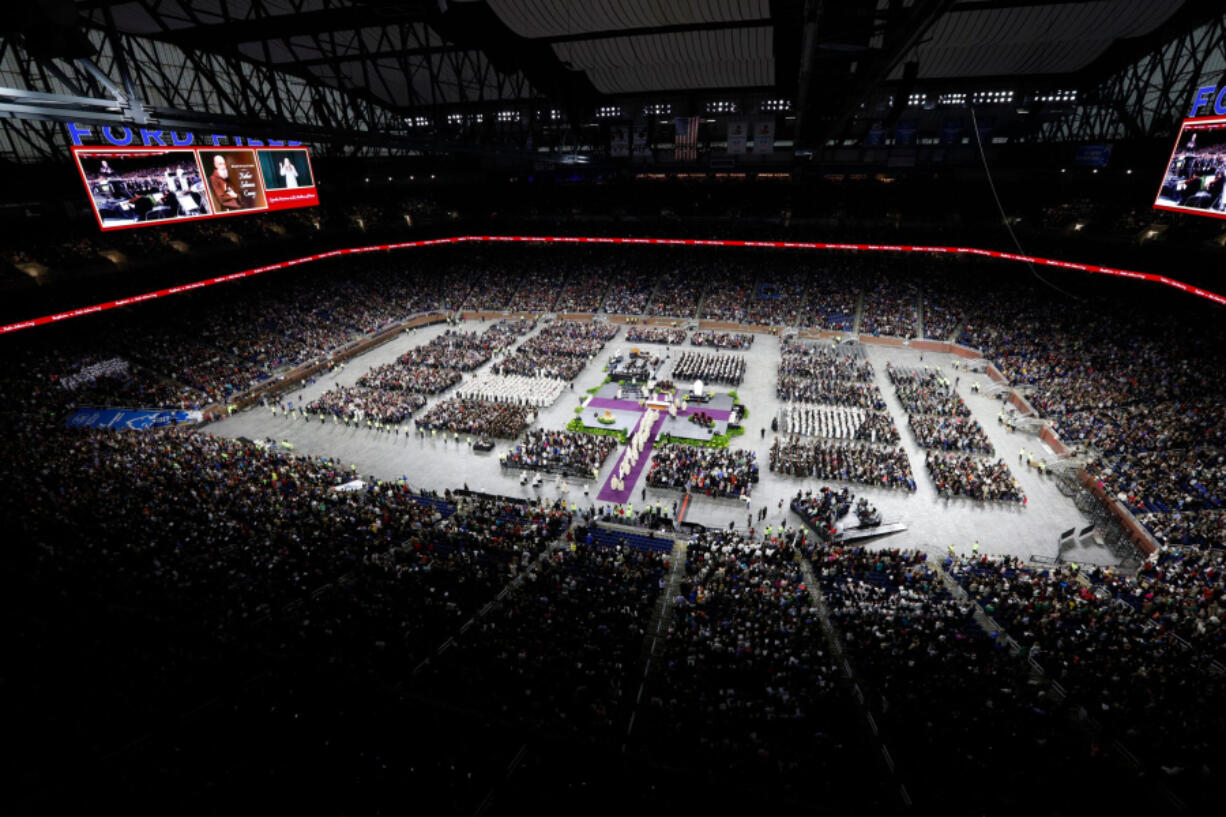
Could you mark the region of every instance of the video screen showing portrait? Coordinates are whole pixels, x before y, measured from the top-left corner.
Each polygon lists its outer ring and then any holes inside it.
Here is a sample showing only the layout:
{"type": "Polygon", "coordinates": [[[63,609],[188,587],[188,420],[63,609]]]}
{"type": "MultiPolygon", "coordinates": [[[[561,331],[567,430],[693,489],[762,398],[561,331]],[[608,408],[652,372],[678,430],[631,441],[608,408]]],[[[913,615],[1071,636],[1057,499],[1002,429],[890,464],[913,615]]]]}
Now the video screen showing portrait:
{"type": "Polygon", "coordinates": [[[315,186],[307,150],[261,150],[258,155],[265,188],[269,191],[308,188],[315,186]]]}
{"type": "Polygon", "coordinates": [[[107,229],[146,225],[207,216],[214,212],[206,188],[205,178],[200,168],[194,151],[154,150],[75,152],[76,158],[101,227],[107,229]]]}
{"type": "Polygon", "coordinates": [[[1155,208],[1226,218],[1226,119],[1188,120],[1183,124],[1154,205],[1155,208]]]}
{"type": "Polygon", "coordinates": [[[198,151],[208,174],[208,187],[215,212],[226,213],[249,210],[260,210],[268,208],[255,151],[248,149],[210,149],[198,151]]]}

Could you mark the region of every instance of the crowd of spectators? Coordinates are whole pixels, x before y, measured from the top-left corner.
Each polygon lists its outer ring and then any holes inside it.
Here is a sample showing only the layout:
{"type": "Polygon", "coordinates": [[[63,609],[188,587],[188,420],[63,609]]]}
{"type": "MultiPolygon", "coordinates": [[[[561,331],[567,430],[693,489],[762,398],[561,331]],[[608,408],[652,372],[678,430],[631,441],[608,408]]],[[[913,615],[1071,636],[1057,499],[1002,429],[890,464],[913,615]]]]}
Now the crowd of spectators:
{"type": "Polygon", "coordinates": [[[908,416],[908,424],[920,448],[944,451],[956,451],[994,456],[995,450],[978,421],[971,417],[944,417],[933,415],[917,415],[913,414],[908,416]]]}
{"type": "Polygon", "coordinates": [[[558,294],[555,308],[558,313],[596,313],[601,310],[606,292],[609,288],[612,277],[618,274],[616,262],[610,260],[601,265],[606,268],[582,269],[567,277],[558,294]]]}
{"type": "Polygon", "coordinates": [[[656,677],[649,680],[641,728],[671,768],[702,770],[701,784],[724,782],[725,799],[743,803],[766,797],[821,797],[824,804],[848,804],[859,795],[862,805],[873,799],[870,788],[841,793],[834,779],[864,781],[867,755],[845,739],[853,727],[851,699],[841,682],[837,660],[823,646],[820,619],[805,584],[796,548],[789,541],[767,547],[730,532],[705,532],[688,541],[684,575],[671,609],[656,677]],[[739,792],[748,785],[755,794],[749,798],[739,792]]]}
{"type": "Polygon", "coordinates": [[[878,412],[887,410],[885,400],[875,383],[859,383],[837,380],[828,380],[809,377],[788,375],[780,373],[777,380],[776,396],[782,401],[820,404],[861,408],[878,412]]]}
{"type": "Polygon", "coordinates": [[[907,338],[915,336],[918,312],[918,294],[911,283],[906,280],[893,280],[884,275],[878,274],[873,281],[866,284],[863,289],[862,319],[860,329],[864,334],[885,335],[907,338]]]}
{"type": "Polygon", "coordinates": [[[375,423],[397,427],[405,423],[413,413],[425,406],[427,398],[421,393],[396,390],[364,388],[359,386],[334,386],[306,405],[305,410],[308,421],[312,415],[318,416],[321,422],[329,416],[336,422],[375,423]]]}
{"type": "Polygon", "coordinates": [[[647,314],[648,301],[655,286],[655,274],[652,270],[640,268],[631,268],[622,270],[607,281],[607,292],[602,304],[602,309],[605,313],[613,315],[642,315],[647,314]]]}
{"type": "Polygon", "coordinates": [[[672,489],[715,497],[733,498],[748,497],[759,476],[755,452],[741,449],[711,449],[679,443],[660,442],[654,447],[650,467],[646,479],[648,487],[672,489]]]}
{"type": "Polygon", "coordinates": [[[514,439],[535,420],[535,412],[527,405],[509,402],[500,403],[477,399],[452,398],[438,403],[414,421],[417,430],[433,436],[440,432],[452,434],[457,440],[462,433],[471,442],[473,437],[514,439]]]}
{"type": "Polygon", "coordinates": [[[875,383],[873,366],[866,359],[832,345],[807,343],[786,339],[781,344],[781,358],[777,376],[776,395],[782,401],[825,405],[882,412],[886,410],[886,403],[875,383]]]}
{"type": "Polygon", "coordinates": [[[574,380],[583,369],[617,333],[619,327],[611,323],[559,321],[549,325],[515,349],[513,353],[495,363],[491,369],[495,374],[533,376],[553,378],[569,382],[574,380]]]}
{"type": "Polygon", "coordinates": [[[705,284],[705,293],[702,297],[701,319],[745,323],[748,317],[748,308],[754,293],[753,277],[738,271],[723,270],[708,277],[705,284]]]}
{"type": "Polygon", "coordinates": [[[695,318],[698,302],[705,285],[705,279],[695,274],[696,270],[692,263],[684,267],[663,270],[656,276],[648,305],[643,314],[650,316],[658,316],[691,319],[695,318]]]}
{"type": "Polygon", "coordinates": [[[863,355],[844,350],[836,345],[804,342],[788,338],[781,343],[780,373],[800,377],[819,379],[824,381],[837,380],[866,383],[873,381],[875,374],[873,366],[863,355]]]}
{"type": "Polygon", "coordinates": [[[424,395],[431,395],[443,392],[460,382],[463,376],[459,369],[442,366],[424,365],[413,362],[411,353],[405,362],[396,361],[369,369],[358,378],[355,384],[363,389],[385,391],[412,392],[424,395]]]}
{"type": "MultiPolygon", "coordinates": [[[[99,762],[112,753],[131,759],[132,747],[151,744],[166,755],[148,764],[127,795],[142,803],[150,785],[170,787],[165,768],[183,777],[182,785],[205,798],[240,796],[243,783],[228,778],[251,759],[233,743],[267,739],[251,718],[223,718],[227,729],[207,732],[213,756],[182,745],[188,714],[225,694],[223,713],[235,706],[246,712],[268,697],[274,710],[292,706],[297,739],[321,746],[340,737],[330,717],[338,695],[377,702],[378,716],[362,715],[366,742],[401,706],[386,685],[402,679],[517,575],[521,553],[538,553],[565,530],[570,517],[553,510],[473,513],[442,497],[421,497],[402,482],[382,482],[327,458],[281,456],[273,449],[181,430],[133,431],[75,429],[33,423],[8,429],[12,445],[2,466],[7,478],[24,471],[2,503],[23,544],[23,619],[11,655],[26,667],[16,685],[32,713],[8,724],[32,752],[50,751],[53,740],[71,740],[99,762]],[[87,660],[91,679],[66,700],[71,667],[87,660]],[[347,492],[335,487],[363,475],[365,488],[347,492]],[[28,513],[54,502],[56,514],[28,513]],[[544,528],[533,518],[547,516],[558,521],[544,528]],[[56,600],[64,591],[73,594],[71,606],[56,600]],[[443,520],[463,518],[463,527],[443,520]]],[[[99,774],[82,767],[95,792],[122,789],[125,773],[99,774]]],[[[293,780],[303,773],[278,757],[259,757],[260,768],[293,780]]],[[[343,760],[366,769],[331,767],[325,773],[374,774],[379,764],[353,753],[343,760]]],[[[422,780],[422,798],[431,799],[460,780],[422,780]]],[[[419,750],[402,747],[394,757],[427,757],[446,743],[419,750]]],[[[35,782],[42,773],[31,762],[21,778],[35,782]]],[[[310,775],[326,771],[308,758],[310,775]]]]}
{"type": "Polygon", "coordinates": [[[555,473],[579,479],[594,479],[607,458],[617,445],[612,436],[565,431],[556,431],[541,429],[530,429],[524,438],[499,458],[503,467],[555,473]]]}
{"type": "Polygon", "coordinates": [[[887,375],[905,412],[909,415],[937,415],[954,418],[970,418],[970,410],[939,370],[931,367],[916,368],[898,367],[887,363],[887,375]]]}
{"type": "Polygon", "coordinates": [[[421,684],[432,693],[456,705],[477,708],[494,718],[511,718],[529,728],[589,745],[609,745],[622,736],[628,708],[632,703],[643,640],[668,562],[667,554],[613,545],[589,544],[581,528],[569,534],[571,545],[550,552],[542,563],[533,563],[520,582],[472,627],[457,636],[453,646],[427,668],[421,684]]]}
{"type": "Polygon", "coordinates": [[[501,321],[481,332],[449,329],[426,344],[417,346],[400,356],[395,363],[410,371],[420,367],[452,369],[462,372],[472,371],[489,361],[492,356],[502,351],[513,343],[516,335],[531,331],[532,323],[520,321],[501,321]]]}
{"type": "Polygon", "coordinates": [[[927,451],[924,462],[940,497],[965,497],[976,500],[1020,503],[1025,504],[1027,498],[1003,459],[993,461],[967,454],[927,451]]]}
{"type": "Polygon", "coordinates": [[[1139,513],[1136,518],[1144,525],[1160,544],[1175,546],[1193,546],[1205,548],[1226,548],[1226,510],[1199,510],[1179,511],[1172,513],[1139,513]]]}
{"type": "Polygon", "coordinates": [[[1015,557],[985,557],[956,561],[950,570],[956,579],[1067,693],[1070,702],[1091,714],[1105,741],[1118,740],[1139,760],[1144,773],[1159,780],[1187,802],[1202,802],[1216,791],[1214,771],[1226,760],[1218,736],[1223,726],[1226,698],[1222,685],[1213,681],[1213,661],[1221,656],[1221,553],[1177,548],[1157,552],[1133,578],[1097,567],[1087,572],[1075,563],[1046,568],[1021,564],[1015,557]]]}
{"type": "Polygon", "coordinates": [[[748,349],[753,343],[755,335],[748,333],[726,333],[710,331],[697,331],[690,337],[691,345],[737,350],[748,349]]]}
{"type": "Polygon", "coordinates": [[[941,809],[957,810],[962,802],[995,803],[1002,809],[1020,814],[1048,810],[1052,795],[1045,787],[1027,785],[1034,777],[1073,774],[1092,787],[1083,794],[1065,796],[1063,803],[1090,810],[1105,796],[1119,807],[1138,793],[1124,782],[1133,778],[1102,763],[1100,745],[1070,725],[1077,708],[1060,704],[1043,683],[1033,681],[1028,663],[1011,654],[1004,641],[975,622],[973,601],[953,597],[923,551],[819,546],[810,557],[845,656],[880,736],[900,769],[906,768],[907,786],[913,797],[941,809]]]}
{"type": "Polygon", "coordinates": [[[686,351],[682,354],[674,365],[670,375],[672,379],[686,381],[701,380],[705,383],[715,383],[736,386],[742,382],[746,368],[746,362],[744,356],[728,354],[706,354],[686,351]]]}
{"type": "Polygon", "coordinates": [[[800,477],[815,477],[822,480],[849,482],[915,491],[916,487],[906,453],[901,449],[872,444],[806,439],[796,435],[775,438],[770,450],[770,469],[774,472],[800,477]]]}
{"type": "Polygon", "coordinates": [[[676,345],[684,343],[688,334],[687,330],[679,328],[644,325],[638,324],[627,328],[626,341],[632,343],[650,343],[676,345]]]}

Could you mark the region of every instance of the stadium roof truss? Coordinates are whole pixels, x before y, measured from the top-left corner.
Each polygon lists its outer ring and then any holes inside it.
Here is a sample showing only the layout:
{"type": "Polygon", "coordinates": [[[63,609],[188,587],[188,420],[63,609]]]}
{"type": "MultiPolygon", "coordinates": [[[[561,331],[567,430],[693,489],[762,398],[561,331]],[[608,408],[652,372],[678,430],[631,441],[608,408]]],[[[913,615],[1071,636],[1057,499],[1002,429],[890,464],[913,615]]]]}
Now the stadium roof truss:
{"type": "Polygon", "coordinates": [[[119,123],[302,139],[326,151],[521,152],[546,128],[565,131],[602,119],[643,120],[653,115],[780,115],[780,138],[818,147],[862,132],[866,118],[894,117],[912,96],[972,100],[974,90],[1016,84],[1041,102],[1057,89],[1078,89],[1077,105],[1048,110],[1029,138],[1064,139],[1164,134],[1185,102],[1187,85],[1220,69],[1222,15],[1218,0],[532,0],[44,0],[0,24],[0,154],[23,160],[62,157],[65,137],[57,122],[119,123]]]}

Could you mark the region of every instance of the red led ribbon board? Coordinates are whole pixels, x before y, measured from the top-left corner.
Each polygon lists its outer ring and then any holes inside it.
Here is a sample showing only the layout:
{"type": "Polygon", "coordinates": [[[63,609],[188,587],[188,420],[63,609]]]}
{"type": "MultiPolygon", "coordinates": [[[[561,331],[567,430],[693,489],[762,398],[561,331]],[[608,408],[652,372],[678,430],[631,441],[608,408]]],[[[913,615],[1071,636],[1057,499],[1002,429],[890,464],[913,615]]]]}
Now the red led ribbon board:
{"type": "Polygon", "coordinates": [[[1145,281],[1171,287],[1221,305],[1226,305],[1226,296],[1161,275],[976,248],[909,245],[855,244],[813,242],[749,241],[704,239],[515,236],[464,236],[342,249],[293,259],[261,267],[59,313],[1,326],[0,335],[173,295],[301,264],[351,254],[408,249],[444,244],[479,242],[642,245],[673,246],[765,248],[775,249],[937,253],[969,255],[1047,266],[1145,281]]]}

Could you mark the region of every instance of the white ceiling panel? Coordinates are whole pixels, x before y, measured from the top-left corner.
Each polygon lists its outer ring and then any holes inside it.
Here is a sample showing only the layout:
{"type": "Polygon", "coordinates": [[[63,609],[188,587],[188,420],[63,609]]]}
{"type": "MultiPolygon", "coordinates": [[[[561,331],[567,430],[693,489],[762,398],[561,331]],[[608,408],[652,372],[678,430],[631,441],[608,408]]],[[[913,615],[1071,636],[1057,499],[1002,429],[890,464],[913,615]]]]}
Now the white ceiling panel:
{"type": "MultiPolygon", "coordinates": [[[[1083,68],[1104,52],[1117,39],[1144,35],[1164,22],[1183,4],[1183,0],[1096,0],[1092,2],[1013,7],[947,13],[934,24],[913,54],[918,61],[920,78],[964,77],[1072,72],[1083,68]]],[[[900,65],[891,77],[898,78],[903,70],[900,65]]]]}

